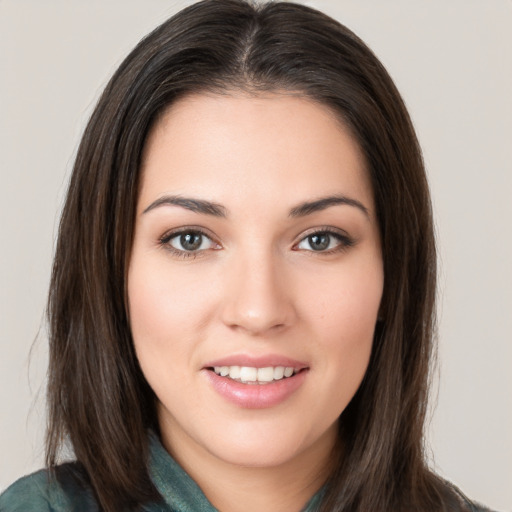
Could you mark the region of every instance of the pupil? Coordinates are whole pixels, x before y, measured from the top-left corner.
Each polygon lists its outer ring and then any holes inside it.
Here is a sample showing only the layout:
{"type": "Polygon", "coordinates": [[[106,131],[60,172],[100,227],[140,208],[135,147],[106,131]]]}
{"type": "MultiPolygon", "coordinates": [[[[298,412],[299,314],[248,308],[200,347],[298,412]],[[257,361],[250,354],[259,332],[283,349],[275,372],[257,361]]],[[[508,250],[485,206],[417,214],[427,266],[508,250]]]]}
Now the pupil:
{"type": "Polygon", "coordinates": [[[201,244],[202,240],[202,235],[198,233],[188,233],[180,235],[180,242],[182,246],[185,250],[195,250],[199,248],[201,244]]]}
{"type": "Polygon", "coordinates": [[[328,247],[330,242],[330,238],[328,234],[324,233],[318,234],[319,233],[309,236],[309,241],[311,246],[313,250],[317,251],[324,250],[328,247]]]}

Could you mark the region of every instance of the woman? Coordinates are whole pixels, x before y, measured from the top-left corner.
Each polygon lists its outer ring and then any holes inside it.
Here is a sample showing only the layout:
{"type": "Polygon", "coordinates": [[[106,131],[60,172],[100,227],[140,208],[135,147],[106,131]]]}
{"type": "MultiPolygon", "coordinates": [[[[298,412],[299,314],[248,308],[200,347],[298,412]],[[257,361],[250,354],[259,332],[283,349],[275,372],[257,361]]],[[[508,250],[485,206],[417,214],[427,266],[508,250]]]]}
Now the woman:
{"type": "Polygon", "coordinates": [[[408,114],[389,76],[367,47],[349,30],[314,10],[285,2],[255,6],[236,0],[206,0],[182,11],[145,38],[120,66],[99,100],[80,145],[61,222],[49,300],[50,339],[48,460],[51,474],[39,473],[16,482],[1,499],[2,510],[215,510],[319,510],[323,511],[478,510],[461,493],[427,469],[422,446],[433,332],[435,253],[429,195],[420,152],[408,114]],[[56,466],[58,453],[68,440],[78,462],[56,466]]]}

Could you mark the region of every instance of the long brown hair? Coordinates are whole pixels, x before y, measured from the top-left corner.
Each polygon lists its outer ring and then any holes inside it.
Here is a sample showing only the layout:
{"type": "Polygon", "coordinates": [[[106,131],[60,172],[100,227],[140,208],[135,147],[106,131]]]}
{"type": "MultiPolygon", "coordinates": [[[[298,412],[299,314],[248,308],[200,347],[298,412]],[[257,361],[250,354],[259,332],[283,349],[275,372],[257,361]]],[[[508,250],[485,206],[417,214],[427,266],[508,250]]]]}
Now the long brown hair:
{"type": "Polygon", "coordinates": [[[206,0],[186,8],[144,38],[119,67],[98,102],[80,144],[60,225],[49,296],[50,358],[48,391],[49,423],[47,439],[47,465],[55,466],[62,443],[69,441],[104,511],[130,509],[159,497],[148,475],[148,427],[157,430],[153,393],[143,377],[134,352],[126,306],[126,273],[131,249],[141,156],[149,130],[167,106],[185,95],[198,92],[261,91],[287,90],[313,99],[331,108],[356,137],[365,155],[373,187],[381,233],[385,279],[384,294],[369,367],[361,387],[340,418],[340,438],[345,449],[328,483],[321,511],[354,511],[445,510],[453,504],[449,487],[429,471],[425,461],[423,429],[426,413],[430,363],[433,354],[436,260],[430,200],[421,153],[409,115],[392,80],[369,48],[351,31],[326,15],[305,6],[278,2],[259,5],[241,0],[206,0]]]}

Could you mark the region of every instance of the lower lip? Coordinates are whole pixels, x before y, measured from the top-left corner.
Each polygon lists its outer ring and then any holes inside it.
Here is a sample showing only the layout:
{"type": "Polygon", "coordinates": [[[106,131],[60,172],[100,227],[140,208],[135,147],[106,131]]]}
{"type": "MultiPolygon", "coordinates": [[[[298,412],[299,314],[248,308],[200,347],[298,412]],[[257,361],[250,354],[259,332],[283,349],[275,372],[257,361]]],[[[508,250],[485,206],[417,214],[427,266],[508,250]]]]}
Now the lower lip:
{"type": "Polygon", "coordinates": [[[260,409],[274,407],[287,400],[303,383],[307,373],[307,368],[292,376],[265,384],[245,384],[226,377],[222,377],[210,370],[204,370],[208,378],[215,391],[228,401],[242,408],[255,409],[260,409]]]}

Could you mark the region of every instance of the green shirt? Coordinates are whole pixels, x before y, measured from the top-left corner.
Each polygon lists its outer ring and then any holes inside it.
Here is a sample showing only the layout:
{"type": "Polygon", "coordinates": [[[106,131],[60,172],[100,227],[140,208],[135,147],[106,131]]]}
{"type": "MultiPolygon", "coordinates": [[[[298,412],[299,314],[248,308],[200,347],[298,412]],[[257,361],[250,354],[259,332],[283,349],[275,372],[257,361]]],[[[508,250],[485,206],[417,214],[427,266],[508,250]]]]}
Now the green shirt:
{"type": "MultiPolygon", "coordinates": [[[[0,512],[93,512],[99,510],[98,505],[90,489],[80,484],[78,479],[73,476],[74,464],[70,463],[60,467],[59,473],[64,476],[58,482],[54,479],[49,479],[49,471],[43,470],[20,479],[10,486],[0,497],[0,512]]],[[[150,435],[150,473],[152,480],[165,502],[146,505],[143,510],[147,512],[217,512],[195,482],[168,453],[155,435],[150,435]]],[[[310,501],[302,511],[306,512],[314,512],[320,504],[322,492],[320,491],[310,501]]]]}

